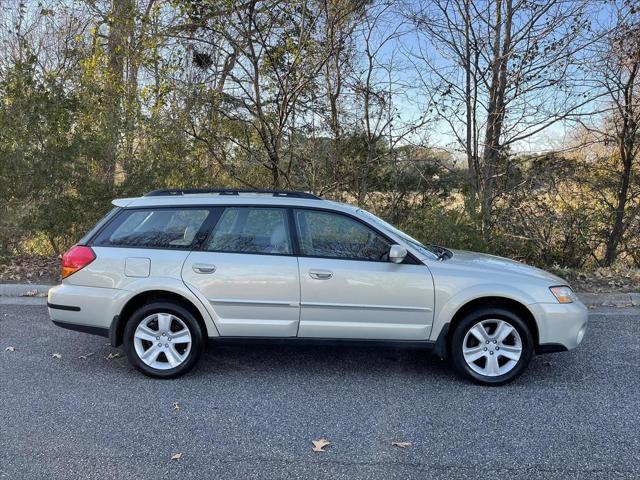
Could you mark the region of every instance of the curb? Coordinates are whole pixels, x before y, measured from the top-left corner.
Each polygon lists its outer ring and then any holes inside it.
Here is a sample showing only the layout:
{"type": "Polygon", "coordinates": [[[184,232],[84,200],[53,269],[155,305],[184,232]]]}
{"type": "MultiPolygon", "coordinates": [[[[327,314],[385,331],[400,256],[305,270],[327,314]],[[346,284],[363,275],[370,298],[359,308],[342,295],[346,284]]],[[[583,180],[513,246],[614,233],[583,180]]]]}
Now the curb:
{"type": "Polygon", "coordinates": [[[625,307],[635,307],[640,306],[640,292],[636,292],[632,293],[578,293],[578,296],[585,305],[590,307],[599,306],[605,306],[622,308],[625,307]]]}
{"type": "Polygon", "coordinates": [[[48,284],[0,284],[0,297],[46,297],[49,289],[54,285],[48,284]]]}
{"type": "MultiPolygon", "coordinates": [[[[640,292],[632,293],[576,293],[580,299],[586,306],[590,307],[605,306],[622,308],[625,307],[636,307],[640,306],[640,292]]],[[[48,290],[54,285],[46,284],[0,284],[0,297],[46,297],[48,290]]]]}

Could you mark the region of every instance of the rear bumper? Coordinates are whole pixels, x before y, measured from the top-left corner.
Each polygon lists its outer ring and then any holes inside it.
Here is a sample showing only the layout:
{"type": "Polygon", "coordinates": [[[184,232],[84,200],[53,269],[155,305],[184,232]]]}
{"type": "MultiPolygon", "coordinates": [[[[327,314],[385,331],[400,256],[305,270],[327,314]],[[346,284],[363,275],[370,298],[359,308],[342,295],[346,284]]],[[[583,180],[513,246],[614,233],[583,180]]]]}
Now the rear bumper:
{"type": "Polygon", "coordinates": [[[67,284],[62,284],[49,289],[47,305],[49,316],[53,323],[64,328],[102,335],[107,334],[114,316],[118,313],[113,311],[129,293],[123,290],[78,286],[67,284]]]}
{"type": "Polygon", "coordinates": [[[577,347],[583,340],[587,328],[588,310],[580,301],[569,304],[549,303],[538,303],[529,305],[538,325],[539,337],[539,345],[536,353],[549,353],[570,350],[577,347]]]}
{"type": "Polygon", "coordinates": [[[84,325],[65,322],[52,320],[52,323],[59,327],[74,331],[96,335],[97,335],[109,338],[110,336],[110,330],[105,328],[97,327],[93,327],[84,325]]]}

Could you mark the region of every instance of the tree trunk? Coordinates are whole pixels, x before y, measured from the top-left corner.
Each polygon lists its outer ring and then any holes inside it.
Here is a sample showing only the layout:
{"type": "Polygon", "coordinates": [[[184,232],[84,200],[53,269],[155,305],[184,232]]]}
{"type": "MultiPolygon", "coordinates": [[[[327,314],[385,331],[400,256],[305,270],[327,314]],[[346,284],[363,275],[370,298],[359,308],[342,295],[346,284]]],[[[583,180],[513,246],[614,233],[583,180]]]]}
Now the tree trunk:
{"type": "Polygon", "coordinates": [[[280,180],[279,159],[278,152],[273,150],[269,150],[268,154],[271,166],[272,180],[272,188],[277,190],[280,186],[280,180]]]}
{"type": "Polygon", "coordinates": [[[481,206],[483,235],[487,238],[491,227],[491,216],[495,191],[494,187],[497,164],[501,151],[501,145],[502,127],[505,115],[505,99],[507,68],[511,48],[512,6],[512,0],[505,0],[505,17],[503,23],[502,14],[502,0],[496,0],[492,69],[492,73],[488,111],[488,115],[483,155],[483,170],[482,202],[481,206]]]}
{"type": "Polygon", "coordinates": [[[465,0],[464,6],[465,22],[465,94],[466,120],[466,134],[465,145],[468,173],[468,190],[466,200],[466,211],[475,216],[476,212],[478,191],[478,171],[476,167],[477,159],[474,147],[474,124],[473,119],[475,115],[474,108],[474,97],[472,87],[471,37],[470,26],[470,0],[465,0]]]}
{"type": "Polygon", "coordinates": [[[109,187],[113,186],[115,182],[117,155],[122,127],[123,97],[124,99],[123,84],[129,31],[131,27],[131,17],[133,10],[131,0],[112,0],[112,6],[109,18],[109,32],[107,42],[107,55],[108,59],[106,85],[105,91],[106,117],[105,127],[107,131],[101,159],[101,179],[109,187]]]}
{"type": "Polygon", "coordinates": [[[613,224],[606,243],[604,266],[611,266],[616,260],[618,253],[618,247],[622,240],[625,233],[625,210],[627,205],[632,174],[632,170],[635,153],[637,152],[638,116],[635,91],[637,74],[640,67],[640,61],[636,60],[630,67],[629,76],[623,88],[622,123],[617,137],[619,153],[623,168],[618,189],[616,207],[613,224]]]}
{"type": "Polygon", "coordinates": [[[631,168],[631,162],[625,163],[620,184],[620,187],[617,198],[617,204],[614,217],[614,223],[606,243],[606,248],[604,262],[604,266],[611,266],[617,258],[618,248],[624,234],[624,221],[630,180],[631,168]]]}

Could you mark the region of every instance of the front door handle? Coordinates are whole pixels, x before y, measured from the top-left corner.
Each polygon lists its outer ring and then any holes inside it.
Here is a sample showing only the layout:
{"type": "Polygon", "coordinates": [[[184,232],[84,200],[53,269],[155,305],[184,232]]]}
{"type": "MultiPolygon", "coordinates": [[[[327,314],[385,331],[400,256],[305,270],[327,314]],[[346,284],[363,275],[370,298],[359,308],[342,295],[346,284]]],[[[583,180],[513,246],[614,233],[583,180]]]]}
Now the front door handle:
{"type": "Polygon", "coordinates": [[[333,274],[333,272],[326,270],[311,270],[310,269],[309,274],[312,278],[320,280],[326,280],[332,278],[333,274]]]}
{"type": "Polygon", "coordinates": [[[215,265],[207,264],[193,264],[192,268],[194,272],[202,274],[206,274],[213,273],[217,270],[216,269],[215,265]]]}

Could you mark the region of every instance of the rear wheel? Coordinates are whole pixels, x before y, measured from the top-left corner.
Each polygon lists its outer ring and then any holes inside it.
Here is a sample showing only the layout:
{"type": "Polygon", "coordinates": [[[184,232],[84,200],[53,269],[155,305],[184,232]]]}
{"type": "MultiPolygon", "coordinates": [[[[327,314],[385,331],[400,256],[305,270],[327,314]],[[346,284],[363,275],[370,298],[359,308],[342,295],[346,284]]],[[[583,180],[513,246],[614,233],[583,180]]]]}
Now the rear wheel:
{"type": "Polygon", "coordinates": [[[469,314],[459,323],[451,338],[451,350],[453,365],[459,374],[478,383],[488,385],[502,385],[515,379],[526,369],[532,357],[534,349],[532,335],[525,322],[517,315],[509,310],[498,308],[485,308],[469,314]]]}
{"type": "Polygon", "coordinates": [[[171,378],[179,376],[189,371],[196,363],[203,349],[204,344],[202,331],[194,315],[181,305],[171,302],[157,301],[139,308],[131,317],[125,326],[124,337],[124,348],[130,363],[136,368],[147,375],[158,378],[171,378]]]}

